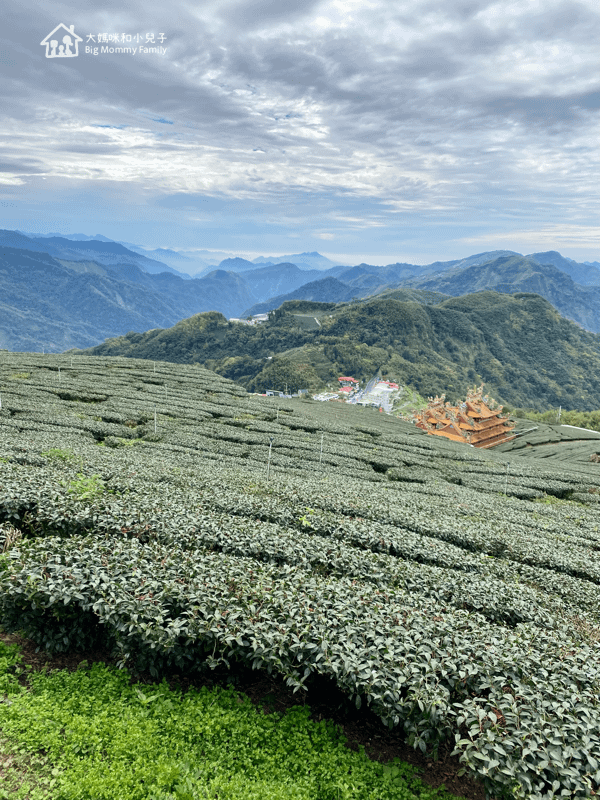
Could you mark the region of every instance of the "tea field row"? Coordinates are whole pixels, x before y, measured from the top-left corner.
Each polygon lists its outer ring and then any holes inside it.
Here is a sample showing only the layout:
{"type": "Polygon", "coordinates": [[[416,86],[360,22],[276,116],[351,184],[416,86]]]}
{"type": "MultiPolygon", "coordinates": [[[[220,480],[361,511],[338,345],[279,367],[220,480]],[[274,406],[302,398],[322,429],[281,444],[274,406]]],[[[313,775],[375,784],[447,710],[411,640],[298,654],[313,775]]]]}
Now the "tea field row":
{"type": "Polygon", "coordinates": [[[366,703],[389,725],[402,726],[412,744],[426,750],[449,738],[467,767],[484,779],[491,794],[533,798],[590,796],[600,785],[600,655],[600,506],[600,465],[553,468],[520,455],[480,451],[428,436],[409,425],[374,411],[308,401],[257,397],[201,368],[117,359],[37,355],[0,355],[0,542],[6,551],[0,562],[0,623],[8,630],[22,630],[41,646],[58,652],[101,644],[113,647],[124,665],[155,672],[242,663],[280,673],[294,688],[308,686],[316,674],[331,680],[358,705],[366,703]]]}

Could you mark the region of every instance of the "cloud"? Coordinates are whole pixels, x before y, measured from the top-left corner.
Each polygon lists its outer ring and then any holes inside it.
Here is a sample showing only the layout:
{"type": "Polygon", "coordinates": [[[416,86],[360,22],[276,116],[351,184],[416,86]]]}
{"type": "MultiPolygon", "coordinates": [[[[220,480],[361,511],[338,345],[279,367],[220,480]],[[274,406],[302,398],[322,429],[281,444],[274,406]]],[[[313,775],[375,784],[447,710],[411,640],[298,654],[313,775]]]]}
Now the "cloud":
{"type": "Polygon", "coordinates": [[[43,170],[38,164],[38,162],[33,162],[25,160],[21,161],[2,159],[0,162],[0,173],[7,173],[16,174],[20,173],[29,174],[35,174],[43,172],[43,170]]]}
{"type": "Polygon", "coordinates": [[[288,24],[296,18],[306,16],[321,3],[321,0],[242,0],[242,2],[221,3],[219,14],[229,25],[245,29],[263,27],[283,22],[288,24]]]}
{"type": "Polygon", "coordinates": [[[517,230],[506,232],[495,232],[485,235],[465,237],[458,241],[468,245],[481,245],[491,241],[498,242],[534,245],[534,249],[557,249],[561,247],[565,247],[585,250],[592,249],[600,249],[600,226],[564,225],[556,224],[530,230],[517,230]]]}
{"type": "Polygon", "coordinates": [[[108,184],[166,224],[177,205],[186,211],[188,221],[222,219],[228,208],[258,224],[297,235],[348,237],[374,235],[402,244],[408,225],[420,228],[420,240],[427,243],[434,228],[443,241],[468,243],[483,225],[487,230],[560,231],[562,222],[586,227],[592,219],[598,180],[597,124],[600,89],[597,68],[598,6],[590,0],[521,3],[516,0],[409,0],[396,5],[379,0],[207,0],[199,6],[176,0],[167,8],[157,2],[120,4],[105,0],[76,12],[64,4],[42,9],[26,0],[8,10],[2,30],[8,44],[0,93],[5,116],[0,145],[6,156],[2,176],[23,194],[39,174],[71,185],[73,196],[84,186],[97,186],[107,198],[108,184]],[[165,58],[81,54],[77,59],[47,60],[38,42],[62,20],[84,38],[101,32],[140,35],[165,31],[165,58]]]}

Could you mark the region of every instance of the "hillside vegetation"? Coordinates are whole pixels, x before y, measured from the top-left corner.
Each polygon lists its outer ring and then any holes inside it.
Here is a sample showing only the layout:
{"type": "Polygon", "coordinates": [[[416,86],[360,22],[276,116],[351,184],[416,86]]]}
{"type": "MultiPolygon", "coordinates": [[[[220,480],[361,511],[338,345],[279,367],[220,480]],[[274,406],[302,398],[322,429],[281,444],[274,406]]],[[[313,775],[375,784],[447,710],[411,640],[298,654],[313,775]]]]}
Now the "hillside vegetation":
{"type": "MultiPolygon", "coordinates": [[[[481,265],[449,270],[439,275],[421,278],[410,282],[421,288],[456,296],[482,291],[495,291],[504,293],[533,292],[547,299],[560,313],[591,331],[598,332],[600,328],[600,286],[581,286],[564,269],[568,262],[557,253],[551,254],[547,257],[558,256],[561,260],[559,269],[552,262],[545,263],[543,254],[537,254],[541,264],[532,257],[504,256],[481,265]]],[[[588,273],[597,272],[593,267],[587,267],[588,273]]]]}
{"type": "Polygon", "coordinates": [[[485,381],[487,390],[501,403],[544,410],[551,407],[589,411],[597,408],[600,395],[600,336],[583,330],[559,315],[549,302],[534,294],[502,294],[482,292],[431,304],[402,300],[392,294],[340,306],[296,301],[284,304],[263,325],[249,326],[229,323],[217,312],[192,316],[169,329],[130,334],[113,339],[87,351],[92,354],[168,360],[175,363],[199,363],[251,390],[319,388],[343,374],[365,381],[378,372],[412,388],[424,396],[446,393],[450,401],[463,397],[467,386],[485,381]]]}
{"type": "Polygon", "coordinates": [[[589,331],[600,332],[600,271],[594,265],[577,263],[554,251],[523,256],[511,251],[494,251],[475,254],[462,259],[421,265],[398,263],[376,266],[363,263],[353,266],[337,265],[316,253],[302,253],[277,262],[261,258],[253,262],[237,257],[209,265],[193,278],[177,269],[194,266],[195,260],[165,249],[147,251],[135,245],[115,242],[103,236],[41,236],[0,229],[0,346],[8,349],[59,352],[71,347],[92,347],[108,337],[174,325],[177,321],[197,313],[216,311],[231,319],[275,310],[289,302],[345,303],[379,296],[436,305],[449,296],[461,296],[475,292],[494,291],[503,293],[534,292],[549,301],[563,315],[589,331]]]}
{"type": "Polygon", "coordinates": [[[297,299],[328,302],[371,297],[394,290],[414,293],[413,299],[423,302],[439,302],[447,295],[460,296],[483,291],[492,291],[511,294],[519,292],[535,293],[547,300],[563,315],[592,332],[600,332],[600,271],[592,265],[578,263],[565,258],[557,252],[537,253],[525,256],[509,251],[500,251],[474,255],[459,261],[443,262],[422,267],[404,264],[375,267],[365,264],[345,268],[337,267],[328,271],[328,276],[311,282],[285,294],[270,297],[262,303],[254,304],[245,314],[256,314],[279,308],[286,301],[297,299]]]}
{"type": "MultiPolygon", "coordinates": [[[[484,781],[491,796],[533,800],[587,797],[600,791],[600,505],[600,465],[592,461],[552,468],[528,457],[526,448],[501,455],[430,437],[413,426],[369,409],[299,400],[251,397],[240,387],[200,367],[113,358],[2,354],[0,361],[0,519],[5,553],[0,559],[0,624],[53,652],[102,647],[113,649],[123,665],[157,675],[244,666],[275,672],[299,691],[323,682],[404,732],[411,745],[434,754],[441,743],[452,742],[465,767],[484,781]]],[[[46,752],[72,733],[48,724],[46,752]]],[[[107,755],[101,741],[94,753],[100,763],[107,755]]],[[[595,453],[600,437],[585,444],[595,453]]]]}

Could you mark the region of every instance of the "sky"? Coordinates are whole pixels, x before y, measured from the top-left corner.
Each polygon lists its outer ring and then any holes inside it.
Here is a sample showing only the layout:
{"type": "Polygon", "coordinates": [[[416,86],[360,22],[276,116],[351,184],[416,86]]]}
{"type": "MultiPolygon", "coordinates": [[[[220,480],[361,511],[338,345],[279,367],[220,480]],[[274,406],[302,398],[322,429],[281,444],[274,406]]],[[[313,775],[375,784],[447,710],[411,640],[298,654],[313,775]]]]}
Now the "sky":
{"type": "Polygon", "coordinates": [[[28,231],[97,234],[150,247],[220,250],[250,256],[318,251],[341,263],[429,263],[501,248],[526,253],[554,250],[579,261],[600,261],[600,221],[598,217],[600,85],[599,58],[600,6],[596,0],[399,0],[215,0],[156,2],[131,0],[42,4],[24,1],[5,6],[0,35],[0,227],[28,231]],[[63,44],[65,29],[46,39],[61,22],[82,40],[63,44]]]}

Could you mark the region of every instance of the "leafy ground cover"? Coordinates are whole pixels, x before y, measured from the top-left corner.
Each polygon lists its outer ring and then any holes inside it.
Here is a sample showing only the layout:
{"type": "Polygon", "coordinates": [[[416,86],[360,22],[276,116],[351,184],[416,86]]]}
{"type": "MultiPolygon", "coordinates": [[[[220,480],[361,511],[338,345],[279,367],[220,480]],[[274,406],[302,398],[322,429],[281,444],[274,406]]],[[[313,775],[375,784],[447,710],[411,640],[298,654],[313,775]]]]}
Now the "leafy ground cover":
{"type": "Polygon", "coordinates": [[[539,412],[532,409],[514,409],[512,413],[515,417],[520,417],[535,422],[539,422],[551,424],[558,423],[584,429],[590,429],[594,431],[600,431],[600,409],[588,412],[561,410],[563,409],[553,409],[543,412],[539,412]]]}
{"type": "Polygon", "coordinates": [[[266,715],[233,686],[182,690],[163,682],[151,685],[131,681],[129,673],[104,664],[81,662],[75,670],[33,671],[23,667],[15,647],[0,643],[0,680],[5,701],[0,704],[0,726],[4,756],[0,781],[0,797],[69,800],[185,800],[203,797],[301,800],[351,798],[403,798],[407,800],[451,800],[451,795],[423,784],[409,765],[399,762],[383,765],[369,759],[362,748],[357,753],[347,748],[338,728],[326,720],[319,722],[309,719],[309,707],[297,705],[281,713],[272,709],[266,715]]]}
{"type": "Polygon", "coordinates": [[[483,780],[490,795],[520,798],[589,797],[600,788],[600,613],[598,591],[600,580],[600,464],[562,462],[559,469],[528,457],[526,447],[507,454],[482,451],[428,436],[411,425],[369,409],[257,397],[199,367],[106,358],[6,354],[0,366],[0,517],[5,553],[0,563],[0,622],[7,630],[20,631],[49,652],[110,648],[122,666],[156,675],[253,667],[277,675],[299,693],[323,681],[406,737],[410,745],[433,756],[450,743],[467,771],[483,780]],[[10,382],[17,371],[30,377],[10,382]]]}

